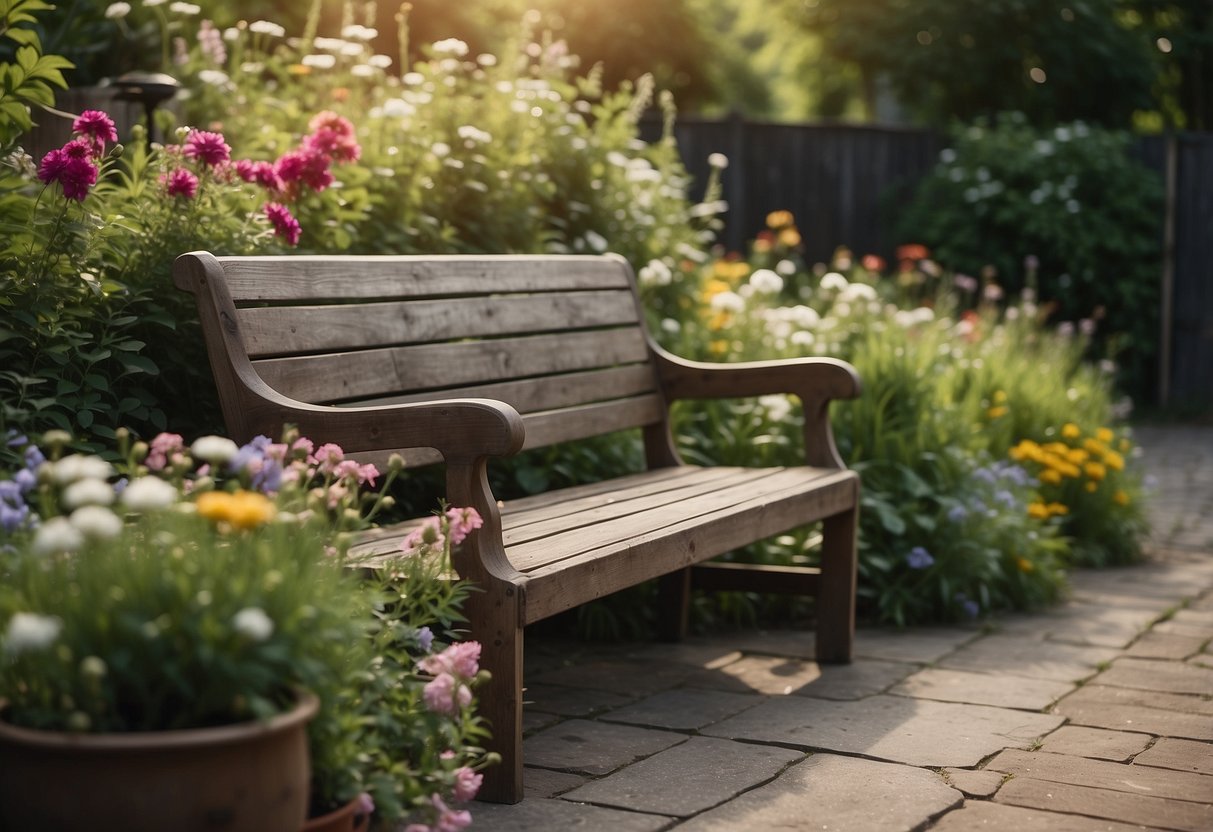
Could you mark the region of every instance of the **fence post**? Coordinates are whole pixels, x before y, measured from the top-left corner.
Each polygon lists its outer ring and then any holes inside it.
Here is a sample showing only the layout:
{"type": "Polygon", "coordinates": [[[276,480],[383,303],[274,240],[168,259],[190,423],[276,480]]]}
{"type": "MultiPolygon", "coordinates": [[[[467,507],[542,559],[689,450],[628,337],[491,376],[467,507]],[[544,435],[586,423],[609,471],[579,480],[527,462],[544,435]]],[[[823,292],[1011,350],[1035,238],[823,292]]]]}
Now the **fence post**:
{"type": "Polygon", "coordinates": [[[729,204],[726,239],[728,250],[743,252],[748,204],[747,183],[747,171],[748,163],[746,141],[746,122],[741,113],[734,111],[728,116],[729,130],[729,167],[727,200],[729,204]]]}
{"type": "Polygon", "coordinates": [[[1178,172],[1178,141],[1175,133],[1171,132],[1166,138],[1164,170],[1165,193],[1160,326],[1158,402],[1163,408],[1168,404],[1171,390],[1175,255],[1176,231],[1176,212],[1178,172]]]}

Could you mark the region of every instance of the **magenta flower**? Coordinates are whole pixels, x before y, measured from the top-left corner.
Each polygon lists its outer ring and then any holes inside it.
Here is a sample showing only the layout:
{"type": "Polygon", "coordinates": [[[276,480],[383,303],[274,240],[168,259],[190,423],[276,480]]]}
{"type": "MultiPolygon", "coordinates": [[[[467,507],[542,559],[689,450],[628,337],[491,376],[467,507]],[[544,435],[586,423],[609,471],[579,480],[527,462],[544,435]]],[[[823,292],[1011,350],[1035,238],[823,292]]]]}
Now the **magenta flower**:
{"type": "Polygon", "coordinates": [[[86,110],[73,121],[72,129],[74,133],[81,137],[84,143],[89,149],[91,155],[98,158],[104,154],[106,142],[116,142],[118,137],[114,121],[105,113],[98,110],[86,110]]]}
{"type": "Polygon", "coordinates": [[[483,519],[475,509],[470,507],[452,508],[447,510],[446,515],[449,521],[450,536],[453,544],[459,545],[470,532],[483,526],[483,519]]]}
{"type": "Polygon", "coordinates": [[[161,177],[161,181],[165,184],[168,195],[172,197],[183,197],[190,200],[195,197],[199,183],[198,178],[191,172],[183,168],[179,168],[161,177]]]}
{"type": "Polygon", "coordinates": [[[188,135],[184,144],[184,153],[186,157],[197,161],[205,166],[213,166],[230,161],[230,148],[221,134],[207,131],[193,130],[188,135]]]}
{"type": "Polygon", "coordinates": [[[274,202],[270,202],[263,207],[266,215],[274,227],[276,235],[283,238],[292,246],[297,245],[301,235],[301,227],[298,221],[284,205],[274,202]]]}
{"type": "Polygon", "coordinates": [[[99,170],[93,160],[90,147],[86,139],[75,139],[67,143],[60,148],[50,151],[43,157],[37,174],[39,179],[46,184],[57,183],[61,186],[65,197],[82,202],[98,179],[99,170]]]}
{"type": "Polygon", "coordinates": [[[453,799],[457,802],[466,802],[474,799],[482,783],[483,775],[474,772],[471,768],[465,766],[458,769],[455,773],[455,783],[453,793],[453,799]]]}
{"type": "Polygon", "coordinates": [[[272,163],[264,161],[254,161],[245,159],[235,162],[235,171],[243,181],[258,184],[273,193],[278,193],[284,190],[285,184],[275,169],[272,163]]]}
{"type": "Polygon", "coordinates": [[[279,178],[288,186],[303,184],[315,191],[323,191],[336,180],[329,169],[330,163],[327,156],[312,148],[303,147],[283,154],[275,164],[275,171],[279,178]]]}
{"type": "Polygon", "coordinates": [[[50,151],[44,155],[37,174],[39,179],[46,184],[57,182],[71,159],[61,147],[50,151]]]}

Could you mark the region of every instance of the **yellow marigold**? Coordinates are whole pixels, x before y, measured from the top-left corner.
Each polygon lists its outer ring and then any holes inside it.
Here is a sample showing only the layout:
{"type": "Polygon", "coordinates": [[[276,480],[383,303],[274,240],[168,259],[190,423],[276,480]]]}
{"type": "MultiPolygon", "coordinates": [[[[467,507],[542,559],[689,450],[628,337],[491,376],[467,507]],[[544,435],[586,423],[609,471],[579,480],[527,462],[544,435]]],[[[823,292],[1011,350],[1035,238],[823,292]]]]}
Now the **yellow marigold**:
{"type": "Polygon", "coordinates": [[[1112,430],[1105,427],[1101,427],[1096,430],[1095,434],[1095,438],[1100,441],[1106,443],[1110,442],[1114,439],[1114,434],[1112,430]]]}
{"type": "Polygon", "coordinates": [[[1076,448],[1069,451],[1066,455],[1067,459],[1072,463],[1076,464],[1081,464],[1089,458],[1089,453],[1084,449],[1080,448],[1076,448]]]}
{"type": "Polygon", "coordinates": [[[711,279],[706,284],[703,291],[703,300],[706,302],[716,295],[726,291],[730,291],[732,287],[730,283],[720,279],[711,279]]]}
{"type": "Polygon", "coordinates": [[[1010,449],[1009,456],[1016,461],[1021,461],[1027,459],[1037,460],[1041,451],[1039,445],[1032,440],[1024,439],[1010,449]]]}
{"type": "Polygon", "coordinates": [[[1039,477],[1042,482],[1055,485],[1060,484],[1062,480],[1062,475],[1058,470],[1050,468],[1041,472],[1039,477]]]}
{"type": "Polygon", "coordinates": [[[271,520],[275,516],[276,508],[273,502],[262,493],[242,490],[234,493],[218,491],[205,493],[199,496],[196,502],[197,511],[202,516],[215,522],[225,522],[237,528],[244,529],[254,528],[271,520]]]}
{"type": "Polygon", "coordinates": [[[1119,453],[1110,449],[1103,455],[1103,460],[1107,467],[1117,471],[1122,471],[1124,468],[1124,457],[1119,453]]]}
{"type": "Polygon", "coordinates": [[[735,261],[730,266],[728,276],[735,284],[746,278],[750,273],[750,265],[743,261],[735,261]]]}
{"type": "Polygon", "coordinates": [[[1117,490],[1114,494],[1112,499],[1117,504],[1123,506],[1127,506],[1130,501],[1129,495],[1123,490],[1117,490]]]}
{"type": "Polygon", "coordinates": [[[1098,488],[1098,484],[1092,481],[1088,481],[1085,485],[1085,490],[1090,493],[1096,492],[1098,488]]]}
{"type": "Polygon", "coordinates": [[[1004,404],[1007,400],[1007,394],[1003,390],[998,390],[994,392],[994,393],[992,398],[995,404],[1004,404]]]}
{"type": "Polygon", "coordinates": [[[996,419],[1006,415],[1009,411],[1007,407],[999,404],[998,406],[992,407],[987,410],[987,416],[991,419],[996,419]]]}
{"type": "Polygon", "coordinates": [[[1046,507],[1050,514],[1051,515],[1056,515],[1063,516],[1069,514],[1069,508],[1064,504],[1058,502],[1054,502],[1047,505],[1046,507]]]}
{"type": "Polygon", "coordinates": [[[1041,502],[1033,502],[1028,504],[1027,511],[1030,517],[1041,519],[1046,519],[1050,516],[1048,506],[1041,502]]]}
{"type": "Polygon", "coordinates": [[[718,339],[710,342],[709,347],[710,350],[713,354],[722,356],[728,353],[729,345],[728,340],[718,339]]]}
{"type": "Polygon", "coordinates": [[[1066,444],[1059,442],[1051,442],[1044,445],[1043,448],[1050,453],[1058,455],[1065,455],[1071,450],[1066,444]]]}
{"type": "Polygon", "coordinates": [[[793,227],[788,227],[780,231],[778,235],[778,242],[782,245],[788,247],[794,247],[800,244],[802,239],[798,230],[793,227]]]}
{"type": "Polygon", "coordinates": [[[766,218],[767,226],[772,229],[780,229],[791,225],[794,221],[794,216],[790,211],[784,210],[778,210],[769,213],[766,218]]]}
{"type": "Polygon", "coordinates": [[[1061,430],[1062,436],[1068,439],[1078,438],[1081,434],[1081,430],[1075,423],[1066,423],[1061,430]]]}
{"type": "Polygon", "coordinates": [[[1089,478],[1096,481],[1102,480],[1106,476],[1107,470],[1104,464],[1092,461],[1086,463],[1083,467],[1084,471],[1089,478]]]}
{"type": "Polygon", "coordinates": [[[1106,452],[1107,446],[1102,442],[1094,438],[1089,438],[1083,442],[1083,447],[1093,454],[1099,454],[1101,455],[1106,452]]]}
{"type": "Polygon", "coordinates": [[[1066,461],[1060,465],[1058,469],[1063,476],[1076,479],[1081,476],[1081,471],[1078,466],[1066,461]]]}
{"type": "Polygon", "coordinates": [[[1031,561],[1023,557],[1019,557],[1016,562],[1020,571],[1024,573],[1031,573],[1035,567],[1031,561]]]}

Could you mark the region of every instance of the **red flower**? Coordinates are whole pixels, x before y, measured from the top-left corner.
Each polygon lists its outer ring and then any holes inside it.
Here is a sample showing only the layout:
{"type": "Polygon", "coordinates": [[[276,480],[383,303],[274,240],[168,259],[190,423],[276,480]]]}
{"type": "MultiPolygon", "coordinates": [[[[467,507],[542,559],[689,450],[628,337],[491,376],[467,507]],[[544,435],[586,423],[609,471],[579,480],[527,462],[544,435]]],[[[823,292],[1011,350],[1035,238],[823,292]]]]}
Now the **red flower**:
{"type": "Polygon", "coordinates": [[[929,250],[924,246],[920,244],[907,244],[898,247],[896,252],[898,260],[906,260],[917,261],[929,257],[929,250]]]}

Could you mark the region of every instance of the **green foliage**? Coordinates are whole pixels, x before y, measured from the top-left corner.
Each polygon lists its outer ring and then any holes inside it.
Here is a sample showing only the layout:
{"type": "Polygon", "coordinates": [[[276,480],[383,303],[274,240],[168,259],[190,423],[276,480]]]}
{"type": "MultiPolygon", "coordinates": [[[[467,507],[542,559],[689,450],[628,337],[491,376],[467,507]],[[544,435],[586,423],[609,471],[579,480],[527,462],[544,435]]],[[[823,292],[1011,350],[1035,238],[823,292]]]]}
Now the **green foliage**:
{"type": "Polygon", "coordinates": [[[1123,388],[1135,395],[1149,394],[1156,352],[1158,293],[1161,252],[1162,185],[1158,178],[1128,156],[1129,135],[1090,127],[1080,122],[1044,131],[1028,127],[1021,116],[1009,115],[992,124],[983,121],[957,131],[933,173],[923,181],[898,221],[900,237],[927,244],[945,267],[994,281],[1007,290],[1038,289],[1041,301],[1051,306],[1054,321],[1094,321],[1093,356],[1116,359],[1124,366],[1123,388]]]}
{"type": "Polygon", "coordinates": [[[54,105],[54,89],[67,87],[62,71],[72,67],[71,62],[59,55],[43,53],[41,42],[33,25],[37,23],[38,15],[54,8],[40,0],[0,0],[0,155],[8,152],[17,138],[32,127],[31,106],[50,107],[54,105]]]}

